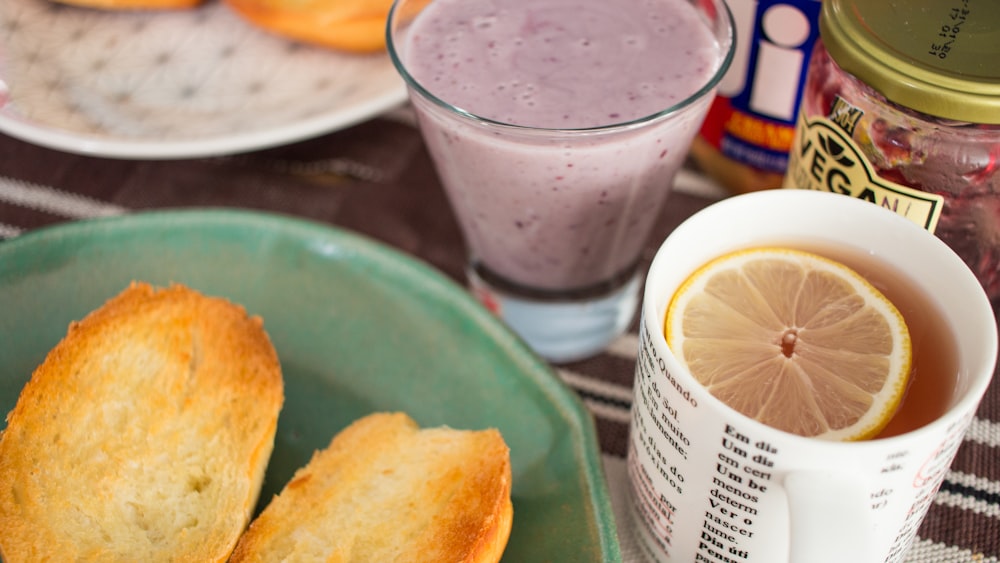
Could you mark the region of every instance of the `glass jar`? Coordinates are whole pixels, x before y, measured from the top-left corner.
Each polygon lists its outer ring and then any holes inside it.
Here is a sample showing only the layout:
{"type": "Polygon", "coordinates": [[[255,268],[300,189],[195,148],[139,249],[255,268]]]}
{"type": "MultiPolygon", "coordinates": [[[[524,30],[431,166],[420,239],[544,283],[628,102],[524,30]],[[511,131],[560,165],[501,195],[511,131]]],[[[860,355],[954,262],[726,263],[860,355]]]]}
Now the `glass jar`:
{"type": "Polygon", "coordinates": [[[874,2],[870,0],[825,0],[820,19],[820,35],[811,60],[784,187],[832,191],[867,200],[902,215],[939,236],[962,257],[979,278],[991,299],[1000,298],[1000,66],[995,63],[1000,50],[995,38],[1000,32],[1000,3],[965,0],[911,0],[907,2],[874,2]]]}

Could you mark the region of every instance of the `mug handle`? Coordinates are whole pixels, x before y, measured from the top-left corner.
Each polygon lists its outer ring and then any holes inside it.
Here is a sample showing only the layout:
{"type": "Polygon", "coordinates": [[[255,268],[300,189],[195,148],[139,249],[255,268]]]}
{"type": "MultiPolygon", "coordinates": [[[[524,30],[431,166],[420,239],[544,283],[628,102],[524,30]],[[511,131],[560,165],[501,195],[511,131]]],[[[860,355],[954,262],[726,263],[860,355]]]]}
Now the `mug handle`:
{"type": "Polygon", "coordinates": [[[875,561],[872,551],[874,526],[868,495],[868,488],[858,477],[823,471],[805,471],[788,474],[783,480],[789,508],[790,530],[789,562],[832,563],[875,561]]]}

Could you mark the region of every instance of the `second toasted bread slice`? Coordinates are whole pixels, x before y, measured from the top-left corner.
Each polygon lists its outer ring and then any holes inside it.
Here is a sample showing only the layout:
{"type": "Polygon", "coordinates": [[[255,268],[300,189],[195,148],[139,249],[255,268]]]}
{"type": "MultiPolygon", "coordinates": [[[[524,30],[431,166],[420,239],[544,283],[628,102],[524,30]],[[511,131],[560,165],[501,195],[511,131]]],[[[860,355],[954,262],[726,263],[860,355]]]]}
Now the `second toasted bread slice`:
{"type": "Polygon", "coordinates": [[[325,450],[315,454],[310,462],[300,470],[251,525],[233,553],[232,562],[296,561],[408,563],[441,562],[491,563],[499,561],[508,540],[512,522],[511,473],[508,448],[498,430],[465,431],[445,427],[422,429],[405,413],[376,413],[359,419],[336,436],[325,450]]]}
{"type": "Polygon", "coordinates": [[[21,393],[0,439],[0,558],[9,563],[24,561],[226,561],[251,517],[273,446],[278,416],[283,402],[283,383],[278,358],[259,318],[248,316],[244,309],[223,299],[208,297],[180,285],[159,289],[137,282],[69,328],[68,334],[45,358],[21,393]]]}

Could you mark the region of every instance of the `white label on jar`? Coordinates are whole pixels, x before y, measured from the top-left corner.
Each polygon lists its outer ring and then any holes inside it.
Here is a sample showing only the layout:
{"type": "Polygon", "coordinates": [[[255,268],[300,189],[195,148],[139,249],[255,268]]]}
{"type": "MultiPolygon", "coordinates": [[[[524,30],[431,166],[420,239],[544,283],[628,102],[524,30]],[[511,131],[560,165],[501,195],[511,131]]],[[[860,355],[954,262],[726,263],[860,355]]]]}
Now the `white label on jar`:
{"type": "MultiPolygon", "coordinates": [[[[868,201],[898,214],[933,233],[936,227],[944,205],[944,197],[888,181],[880,177],[854,140],[845,133],[845,129],[851,131],[853,123],[837,123],[830,119],[822,117],[808,117],[801,112],[789,158],[789,167],[783,183],[783,188],[808,189],[838,193],[868,201]]],[[[838,118],[850,120],[851,114],[838,114],[838,118]]]]}

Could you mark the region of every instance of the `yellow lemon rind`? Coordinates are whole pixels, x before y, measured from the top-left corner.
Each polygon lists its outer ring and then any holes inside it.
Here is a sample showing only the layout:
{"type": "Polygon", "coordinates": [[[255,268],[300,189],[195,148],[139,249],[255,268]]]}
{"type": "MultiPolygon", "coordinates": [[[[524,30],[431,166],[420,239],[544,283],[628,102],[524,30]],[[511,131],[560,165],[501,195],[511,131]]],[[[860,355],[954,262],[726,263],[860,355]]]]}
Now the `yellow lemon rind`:
{"type": "Polygon", "coordinates": [[[683,328],[683,312],[694,297],[704,293],[706,284],[714,276],[725,270],[741,268],[750,261],[769,258],[797,261],[805,267],[837,272],[840,278],[850,283],[856,292],[864,297],[867,305],[875,308],[889,324],[894,342],[889,360],[888,376],[881,390],[873,395],[872,406],[876,405],[850,426],[838,429],[831,429],[811,437],[835,441],[848,441],[869,439],[876,436],[888,423],[897,410],[906,391],[911,367],[911,344],[904,318],[895,306],[865,278],[844,264],[810,252],[786,248],[764,247],[739,250],[721,256],[703,265],[687,278],[677,290],[668,305],[664,320],[664,333],[668,345],[683,365],[688,365],[683,352],[686,338],[683,328]]]}

